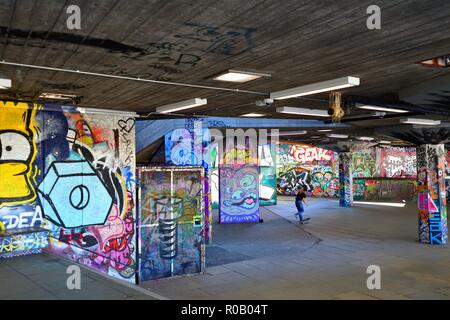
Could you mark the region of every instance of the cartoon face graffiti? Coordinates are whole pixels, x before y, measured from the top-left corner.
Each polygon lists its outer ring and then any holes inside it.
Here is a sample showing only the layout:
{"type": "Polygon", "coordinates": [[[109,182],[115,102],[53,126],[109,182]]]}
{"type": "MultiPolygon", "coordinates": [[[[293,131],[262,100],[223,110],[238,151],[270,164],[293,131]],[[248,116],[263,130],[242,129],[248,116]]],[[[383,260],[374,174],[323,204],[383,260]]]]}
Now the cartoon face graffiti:
{"type": "Polygon", "coordinates": [[[36,149],[34,138],[36,134],[35,114],[37,106],[31,106],[27,103],[0,102],[0,205],[7,204],[18,204],[33,201],[36,197],[34,176],[36,172],[33,167],[36,149]]]}
{"type": "Polygon", "coordinates": [[[224,179],[221,179],[221,198],[224,209],[227,213],[240,214],[246,215],[254,212],[258,210],[258,174],[257,169],[250,167],[243,167],[235,166],[237,167],[223,168],[225,174],[223,175],[224,179]]]}

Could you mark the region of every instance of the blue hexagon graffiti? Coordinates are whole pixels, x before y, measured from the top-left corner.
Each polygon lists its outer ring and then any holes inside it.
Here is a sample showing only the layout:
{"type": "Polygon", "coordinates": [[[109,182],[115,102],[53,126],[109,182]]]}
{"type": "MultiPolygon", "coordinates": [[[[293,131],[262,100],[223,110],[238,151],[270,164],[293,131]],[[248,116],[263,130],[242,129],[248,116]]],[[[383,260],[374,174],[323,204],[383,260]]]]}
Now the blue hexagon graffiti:
{"type": "Polygon", "coordinates": [[[83,226],[96,225],[104,225],[113,205],[113,200],[102,181],[97,174],[95,170],[89,162],[84,161],[56,161],[52,163],[47,173],[38,188],[40,201],[45,213],[45,217],[59,226],[66,228],[75,228],[83,226]]]}

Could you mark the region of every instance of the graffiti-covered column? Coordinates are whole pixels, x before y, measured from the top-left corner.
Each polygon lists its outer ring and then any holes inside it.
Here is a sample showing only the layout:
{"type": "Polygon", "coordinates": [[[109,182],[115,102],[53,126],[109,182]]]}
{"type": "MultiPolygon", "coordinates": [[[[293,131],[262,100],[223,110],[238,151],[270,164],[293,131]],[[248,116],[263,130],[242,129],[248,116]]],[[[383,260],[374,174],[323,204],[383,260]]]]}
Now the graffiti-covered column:
{"type": "Polygon", "coordinates": [[[348,207],[352,206],[353,202],[353,178],[351,165],[352,161],[352,156],[351,152],[340,152],[339,155],[339,172],[340,194],[340,206],[344,207],[348,207]]]}
{"type": "Polygon", "coordinates": [[[435,244],[445,244],[448,240],[447,224],[446,205],[445,178],[445,151],[444,144],[435,145],[425,144],[417,147],[418,189],[419,223],[419,241],[424,243],[435,244]]]}

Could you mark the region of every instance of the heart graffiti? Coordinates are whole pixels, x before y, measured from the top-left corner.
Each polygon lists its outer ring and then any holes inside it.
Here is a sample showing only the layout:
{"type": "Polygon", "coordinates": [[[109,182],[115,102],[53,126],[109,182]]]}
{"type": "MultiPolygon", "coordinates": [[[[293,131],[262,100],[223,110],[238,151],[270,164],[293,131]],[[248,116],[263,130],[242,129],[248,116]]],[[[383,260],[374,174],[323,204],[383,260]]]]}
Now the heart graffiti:
{"type": "Polygon", "coordinates": [[[121,132],[124,131],[128,133],[130,133],[134,127],[135,125],[135,120],[134,118],[130,118],[126,120],[122,120],[122,119],[118,121],[118,124],[121,130],[121,132]]]}

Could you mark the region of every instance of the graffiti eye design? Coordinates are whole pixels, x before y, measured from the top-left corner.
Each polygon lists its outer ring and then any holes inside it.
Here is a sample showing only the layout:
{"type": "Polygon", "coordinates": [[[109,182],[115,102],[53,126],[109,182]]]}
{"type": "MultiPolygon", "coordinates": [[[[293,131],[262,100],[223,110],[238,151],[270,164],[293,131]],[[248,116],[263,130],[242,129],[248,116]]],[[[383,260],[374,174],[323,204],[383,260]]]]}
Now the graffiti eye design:
{"type": "Polygon", "coordinates": [[[27,161],[31,153],[31,145],[27,137],[21,134],[13,132],[5,132],[0,134],[0,161],[27,161]]]}
{"type": "Polygon", "coordinates": [[[256,186],[255,177],[251,175],[245,175],[242,179],[240,183],[241,187],[246,189],[255,188],[256,186]]]}

